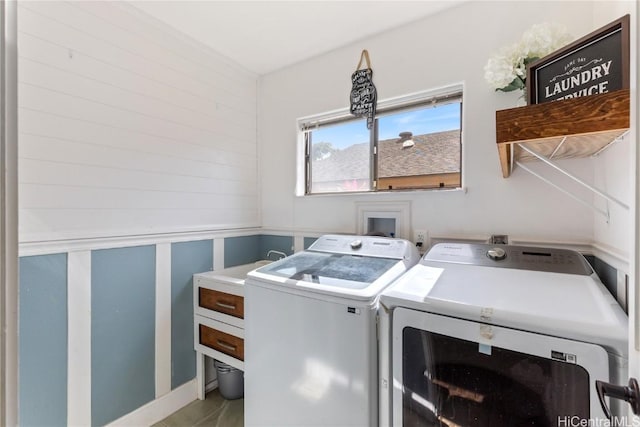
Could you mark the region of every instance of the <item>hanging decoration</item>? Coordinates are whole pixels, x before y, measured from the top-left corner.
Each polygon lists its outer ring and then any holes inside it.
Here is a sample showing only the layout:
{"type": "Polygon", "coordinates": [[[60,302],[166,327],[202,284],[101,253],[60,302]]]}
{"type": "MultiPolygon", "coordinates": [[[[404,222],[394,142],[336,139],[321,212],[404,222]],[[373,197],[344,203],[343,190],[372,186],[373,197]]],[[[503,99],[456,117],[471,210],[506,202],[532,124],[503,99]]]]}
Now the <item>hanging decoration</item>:
{"type": "Polygon", "coordinates": [[[372,78],[373,71],[372,71],[368,52],[365,48],[361,54],[360,60],[355,71],[352,75],[352,87],[350,96],[351,104],[350,111],[354,116],[358,117],[367,116],[367,128],[370,129],[373,125],[376,110],[377,96],[376,89],[373,83],[372,78]],[[366,62],[366,68],[361,68],[364,59],[366,62]]]}

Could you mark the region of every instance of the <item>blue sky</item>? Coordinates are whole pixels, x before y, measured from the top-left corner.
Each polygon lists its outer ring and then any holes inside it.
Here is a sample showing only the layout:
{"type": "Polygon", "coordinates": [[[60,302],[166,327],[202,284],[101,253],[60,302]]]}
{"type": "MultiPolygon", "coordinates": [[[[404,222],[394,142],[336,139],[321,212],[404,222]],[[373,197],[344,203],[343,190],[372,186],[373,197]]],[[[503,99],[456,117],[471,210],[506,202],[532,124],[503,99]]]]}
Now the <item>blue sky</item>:
{"type": "MultiPolygon", "coordinates": [[[[460,103],[451,103],[433,108],[428,107],[424,109],[415,110],[382,116],[379,120],[379,140],[397,138],[400,132],[408,131],[416,135],[458,129],[460,125],[460,103]]],[[[334,147],[341,149],[354,144],[369,142],[369,132],[366,126],[366,119],[332,126],[325,126],[313,131],[313,143],[331,142],[334,147]]]]}

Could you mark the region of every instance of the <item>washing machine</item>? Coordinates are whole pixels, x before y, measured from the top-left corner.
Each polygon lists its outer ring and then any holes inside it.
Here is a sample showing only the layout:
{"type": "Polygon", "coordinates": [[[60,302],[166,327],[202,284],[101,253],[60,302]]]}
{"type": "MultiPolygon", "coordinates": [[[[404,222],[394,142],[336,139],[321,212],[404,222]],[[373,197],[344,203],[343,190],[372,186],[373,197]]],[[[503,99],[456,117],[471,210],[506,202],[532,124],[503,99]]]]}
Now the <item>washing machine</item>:
{"type": "Polygon", "coordinates": [[[420,257],[414,246],[406,240],[369,236],[325,235],[307,249],[249,273],[245,281],[245,381],[244,416],[245,426],[377,426],[378,409],[377,380],[377,329],[376,316],[380,292],[419,261],[420,257]]]}
{"type": "MultiPolygon", "coordinates": [[[[602,425],[607,422],[597,395],[595,380],[622,384],[627,378],[627,316],[598,278],[583,256],[575,251],[518,246],[494,246],[481,244],[443,243],[434,246],[416,266],[383,292],[380,301],[381,322],[380,405],[380,424],[398,426],[472,426],[476,427],[525,426],[602,425]]],[[[622,414],[622,402],[611,400],[613,414],[622,414]]]]}

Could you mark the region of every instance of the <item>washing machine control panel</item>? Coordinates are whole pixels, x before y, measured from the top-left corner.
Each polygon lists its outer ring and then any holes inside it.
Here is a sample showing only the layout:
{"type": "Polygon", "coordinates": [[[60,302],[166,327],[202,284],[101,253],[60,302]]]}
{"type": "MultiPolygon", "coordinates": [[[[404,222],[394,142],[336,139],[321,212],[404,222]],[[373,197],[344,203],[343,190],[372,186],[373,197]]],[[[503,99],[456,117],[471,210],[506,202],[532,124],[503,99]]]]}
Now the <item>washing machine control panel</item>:
{"type": "Polygon", "coordinates": [[[466,243],[438,243],[423,258],[422,263],[437,262],[464,264],[538,271],[585,275],[591,275],[593,271],[584,257],[578,252],[564,249],[503,245],[494,245],[466,243]]]}
{"type": "Polygon", "coordinates": [[[332,235],[325,235],[320,237],[310,246],[308,250],[312,251],[342,254],[351,254],[361,256],[366,256],[397,259],[406,259],[411,258],[417,260],[419,256],[413,244],[405,240],[400,239],[372,236],[332,235]]]}

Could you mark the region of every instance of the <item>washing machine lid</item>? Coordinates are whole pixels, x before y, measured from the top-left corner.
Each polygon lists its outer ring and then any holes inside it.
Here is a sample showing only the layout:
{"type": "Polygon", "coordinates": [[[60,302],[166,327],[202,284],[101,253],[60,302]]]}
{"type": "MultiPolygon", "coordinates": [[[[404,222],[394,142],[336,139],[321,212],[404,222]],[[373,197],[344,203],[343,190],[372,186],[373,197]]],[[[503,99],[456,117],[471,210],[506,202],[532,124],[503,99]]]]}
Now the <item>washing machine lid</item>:
{"type": "Polygon", "coordinates": [[[379,278],[388,270],[398,263],[397,259],[382,258],[343,254],[335,254],[316,252],[304,252],[285,259],[278,263],[271,264],[262,268],[261,272],[278,276],[288,279],[303,281],[337,288],[356,289],[363,289],[379,278]]]}
{"type": "Polygon", "coordinates": [[[418,262],[419,256],[411,243],[406,240],[367,236],[351,236],[327,235],[320,238],[307,250],[267,265],[249,274],[245,283],[252,284],[269,282],[287,288],[295,289],[302,292],[309,292],[360,299],[370,299],[377,296],[381,290],[418,262]]]}
{"type": "Polygon", "coordinates": [[[488,266],[484,261],[479,265],[438,260],[427,255],[424,259],[384,292],[381,297],[381,303],[388,307],[406,307],[486,323],[504,326],[602,345],[616,354],[627,355],[628,318],[617,302],[592,271],[592,274],[548,272],[548,265],[537,271],[510,267],[488,266]]]}

